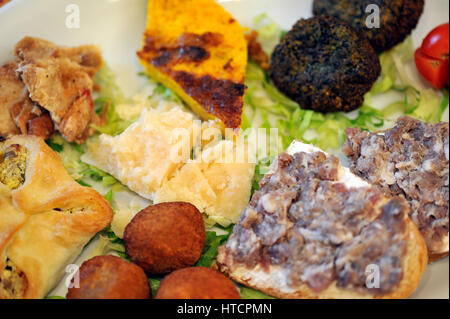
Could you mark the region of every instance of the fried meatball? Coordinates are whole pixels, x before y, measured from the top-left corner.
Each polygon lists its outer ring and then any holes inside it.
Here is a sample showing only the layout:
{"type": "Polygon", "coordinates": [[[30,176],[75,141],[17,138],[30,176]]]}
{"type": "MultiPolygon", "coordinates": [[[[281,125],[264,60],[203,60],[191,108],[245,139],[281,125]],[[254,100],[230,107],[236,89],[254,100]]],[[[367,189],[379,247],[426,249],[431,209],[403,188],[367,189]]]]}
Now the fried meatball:
{"type": "Polygon", "coordinates": [[[240,299],[239,293],[233,282],[221,273],[205,267],[192,267],[178,270],[168,275],[162,280],[154,299],[240,299]]]}
{"type": "Polygon", "coordinates": [[[143,270],[139,267],[118,257],[110,255],[98,256],[84,262],[79,270],[79,288],[75,287],[69,288],[66,298],[69,299],[149,299],[151,296],[151,291],[148,280],[143,270]]]}
{"type": "Polygon", "coordinates": [[[381,72],[381,66],[378,56],[365,37],[359,35],[356,30],[347,23],[331,17],[320,16],[308,19],[301,19],[294,26],[283,38],[272,54],[269,75],[273,82],[279,90],[298,103],[302,109],[309,109],[321,112],[351,111],[360,107],[363,103],[365,93],[369,91],[381,72]]]}
{"type": "Polygon", "coordinates": [[[313,6],[313,11],[314,15],[326,15],[333,16],[349,23],[368,38],[370,42],[378,53],[391,48],[405,39],[417,25],[424,8],[424,0],[326,0],[315,0],[313,6]],[[368,5],[375,5],[379,7],[380,24],[380,28],[368,28],[366,21],[373,12],[368,5]]]}
{"type": "Polygon", "coordinates": [[[191,204],[183,202],[170,202],[150,206],[138,213],[127,226],[124,232],[124,241],[126,252],[134,263],[142,267],[147,274],[164,274],[180,268],[192,266],[197,262],[201,255],[205,244],[206,238],[205,228],[202,216],[198,209],[191,204]]]}

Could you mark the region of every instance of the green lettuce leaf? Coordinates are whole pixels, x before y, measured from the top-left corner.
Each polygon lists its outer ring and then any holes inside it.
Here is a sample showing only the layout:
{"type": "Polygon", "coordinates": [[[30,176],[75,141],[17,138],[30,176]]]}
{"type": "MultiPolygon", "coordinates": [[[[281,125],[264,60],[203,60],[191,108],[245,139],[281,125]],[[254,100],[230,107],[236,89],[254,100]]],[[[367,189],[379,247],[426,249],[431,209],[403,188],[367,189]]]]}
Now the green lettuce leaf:
{"type": "Polygon", "coordinates": [[[200,258],[195,265],[198,267],[211,267],[218,254],[218,248],[225,243],[231,234],[234,225],[229,226],[231,227],[225,228],[221,228],[227,232],[227,233],[223,235],[219,235],[214,231],[206,231],[206,242],[202,254],[200,258]]]}
{"type": "Polygon", "coordinates": [[[259,291],[248,287],[242,286],[240,290],[241,299],[277,299],[259,291]]]}

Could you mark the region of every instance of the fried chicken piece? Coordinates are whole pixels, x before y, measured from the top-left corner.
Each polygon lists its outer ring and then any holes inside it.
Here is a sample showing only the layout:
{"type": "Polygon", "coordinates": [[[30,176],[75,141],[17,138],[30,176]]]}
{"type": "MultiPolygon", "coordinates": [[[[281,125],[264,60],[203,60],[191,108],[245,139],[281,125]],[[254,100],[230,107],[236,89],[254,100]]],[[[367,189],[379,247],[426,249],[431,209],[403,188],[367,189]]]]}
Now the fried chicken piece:
{"type": "Polygon", "coordinates": [[[91,94],[94,85],[93,78],[102,65],[101,51],[95,46],[84,46],[73,48],[61,48],[48,41],[37,38],[26,37],[15,45],[15,53],[20,61],[18,71],[23,82],[28,90],[31,100],[50,112],[51,117],[56,127],[69,142],[81,143],[90,135],[86,132],[91,132],[89,124],[100,120],[94,110],[91,94]]]}
{"type": "Polygon", "coordinates": [[[65,55],[74,62],[80,65],[90,76],[92,78],[94,77],[101,67],[103,62],[102,60],[101,53],[98,47],[91,45],[85,45],[77,47],[64,47],[60,48],[64,55],[65,55]]]}
{"type": "Polygon", "coordinates": [[[54,126],[50,116],[49,112],[34,103],[27,97],[22,103],[18,103],[14,104],[10,110],[11,117],[14,123],[19,129],[21,134],[28,135],[33,135],[41,137],[44,139],[48,139],[54,132],[54,126]]]}
{"type": "Polygon", "coordinates": [[[28,134],[38,136],[46,139],[52,135],[54,130],[53,125],[49,113],[33,103],[29,98],[27,90],[16,72],[18,65],[18,61],[11,61],[4,64],[0,69],[0,134],[28,134]]]}
{"type": "Polygon", "coordinates": [[[11,108],[18,104],[22,103],[26,98],[23,84],[17,76],[15,71],[17,67],[17,63],[13,61],[6,63],[0,67],[0,135],[15,134],[19,134],[20,132],[19,128],[15,125],[10,113],[11,108]]]}

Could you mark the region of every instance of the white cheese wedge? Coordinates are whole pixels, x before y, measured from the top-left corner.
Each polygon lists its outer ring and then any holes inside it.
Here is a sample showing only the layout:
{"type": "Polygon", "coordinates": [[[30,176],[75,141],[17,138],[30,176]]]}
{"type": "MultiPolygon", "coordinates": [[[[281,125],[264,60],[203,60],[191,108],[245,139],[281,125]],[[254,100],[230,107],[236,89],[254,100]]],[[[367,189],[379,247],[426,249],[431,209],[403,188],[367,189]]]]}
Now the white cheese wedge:
{"type": "MultiPolygon", "coordinates": [[[[198,134],[194,128],[196,118],[190,113],[178,108],[162,111],[144,108],[139,120],[133,124],[118,136],[101,135],[98,139],[88,145],[88,150],[82,157],[83,161],[111,174],[131,190],[154,203],[174,201],[183,201],[192,203],[202,212],[224,225],[236,222],[238,217],[244,210],[249,201],[255,166],[255,160],[249,160],[245,147],[243,161],[238,162],[227,162],[227,155],[235,159],[238,149],[231,140],[223,140],[208,146],[198,155],[199,161],[190,160],[192,142],[198,134]],[[188,134],[180,141],[179,130],[183,130],[188,134]],[[188,153],[180,150],[189,144],[188,153]]],[[[121,236],[124,229],[136,212],[122,209],[116,215],[112,225],[116,235],[121,236]]],[[[201,123],[205,134],[201,140],[203,144],[211,142],[207,129],[214,128],[214,122],[201,123]]]]}
{"type": "Polygon", "coordinates": [[[174,201],[185,201],[190,202],[196,206],[200,211],[204,212],[209,216],[222,217],[224,225],[236,222],[238,217],[244,210],[248,203],[251,192],[251,186],[254,174],[255,165],[249,161],[247,153],[244,154],[244,162],[232,163],[226,162],[227,151],[235,155],[237,151],[232,142],[224,140],[213,146],[208,148],[201,154],[202,160],[197,163],[188,163],[179,169],[170,180],[161,187],[155,195],[154,203],[174,201]]]}
{"type": "Polygon", "coordinates": [[[178,108],[175,108],[169,111],[160,113],[150,109],[144,109],[138,121],[129,126],[123,133],[117,136],[101,135],[98,140],[88,145],[88,152],[82,156],[82,161],[97,167],[112,175],[133,191],[145,198],[152,200],[156,192],[176,169],[189,159],[190,152],[177,152],[183,146],[179,135],[182,130],[189,135],[184,137],[189,143],[192,139],[193,115],[178,108]]]}

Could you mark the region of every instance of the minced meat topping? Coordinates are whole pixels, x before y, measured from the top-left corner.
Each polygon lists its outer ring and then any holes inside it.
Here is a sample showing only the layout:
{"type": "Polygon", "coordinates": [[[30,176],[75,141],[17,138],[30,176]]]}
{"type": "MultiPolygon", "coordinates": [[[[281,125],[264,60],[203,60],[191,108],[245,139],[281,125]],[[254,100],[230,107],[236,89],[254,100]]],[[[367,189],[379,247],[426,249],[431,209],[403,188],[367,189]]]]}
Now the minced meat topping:
{"type": "Polygon", "coordinates": [[[260,183],[260,190],[254,194],[247,209],[240,218],[225,248],[228,260],[232,259],[232,265],[227,266],[245,265],[249,270],[259,265],[268,270],[270,266],[279,267],[286,273],[288,284],[292,287],[305,283],[316,292],[323,290],[335,282],[338,287],[379,294],[384,294],[394,290],[404,276],[402,266],[407,247],[406,219],[409,207],[403,198],[395,198],[388,201],[376,187],[349,188],[339,181],[340,164],[335,156],[326,156],[323,152],[308,153],[300,152],[292,155],[285,153],[281,154],[274,164],[272,172],[266,175],[260,183]],[[380,287],[372,290],[366,287],[366,267],[374,264],[380,268],[380,287]]]}
{"type": "Polygon", "coordinates": [[[441,123],[434,125],[425,123],[409,117],[401,117],[395,127],[383,133],[374,133],[364,132],[358,129],[347,129],[347,142],[342,150],[349,158],[352,171],[369,182],[377,186],[388,196],[395,196],[400,195],[406,198],[411,208],[411,218],[418,227],[425,239],[430,255],[448,252],[448,243],[445,239],[449,232],[449,123],[441,123]]]}

